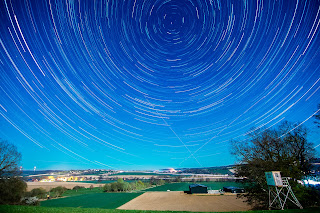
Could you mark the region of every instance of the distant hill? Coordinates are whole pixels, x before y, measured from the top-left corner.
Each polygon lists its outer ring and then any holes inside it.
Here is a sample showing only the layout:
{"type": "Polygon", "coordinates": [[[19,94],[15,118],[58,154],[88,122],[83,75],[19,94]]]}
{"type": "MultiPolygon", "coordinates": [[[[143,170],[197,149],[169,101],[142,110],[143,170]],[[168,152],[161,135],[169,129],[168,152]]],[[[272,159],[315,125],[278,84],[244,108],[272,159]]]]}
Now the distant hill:
{"type": "Polygon", "coordinates": [[[183,173],[203,174],[223,175],[231,175],[235,174],[233,172],[234,165],[231,165],[227,166],[212,167],[196,168],[186,168],[176,169],[179,170],[183,173]]]}
{"type": "Polygon", "coordinates": [[[23,170],[22,172],[22,176],[37,175],[41,175],[45,174],[49,175],[51,173],[65,172],[62,170],[39,170],[35,171],[31,170],[23,170]]]}

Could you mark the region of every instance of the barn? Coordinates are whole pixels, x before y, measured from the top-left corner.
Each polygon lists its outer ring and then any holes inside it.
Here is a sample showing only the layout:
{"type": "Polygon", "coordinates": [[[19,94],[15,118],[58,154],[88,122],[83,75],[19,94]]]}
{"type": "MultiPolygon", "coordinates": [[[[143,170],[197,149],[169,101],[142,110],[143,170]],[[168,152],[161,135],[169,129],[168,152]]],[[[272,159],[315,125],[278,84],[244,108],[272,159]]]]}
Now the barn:
{"type": "Polygon", "coordinates": [[[200,184],[192,184],[190,185],[189,186],[189,190],[191,194],[196,193],[208,193],[208,187],[204,185],[200,184]]]}

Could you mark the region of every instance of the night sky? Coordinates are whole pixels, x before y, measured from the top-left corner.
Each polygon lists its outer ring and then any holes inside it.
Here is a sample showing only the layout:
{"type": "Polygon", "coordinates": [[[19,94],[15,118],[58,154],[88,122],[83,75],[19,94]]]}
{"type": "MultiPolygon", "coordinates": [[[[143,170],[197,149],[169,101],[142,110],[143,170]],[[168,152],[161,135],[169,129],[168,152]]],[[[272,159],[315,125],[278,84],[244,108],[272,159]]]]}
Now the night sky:
{"type": "Polygon", "coordinates": [[[309,139],[320,153],[320,138],[312,117],[320,101],[320,1],[255,0],[132,0],[82,1],[70,0],[0,0],[0,137],[14,143],[22,154],[22,166],[26,169],[81,169],[94,168],[117,169],[150,169],[216,166],[234,164],[235,160],[230,153],[230,139],[243,140],[244,135],[253,127],[274,127],[282,121],[303,122],[310,130],[309,139]]]}

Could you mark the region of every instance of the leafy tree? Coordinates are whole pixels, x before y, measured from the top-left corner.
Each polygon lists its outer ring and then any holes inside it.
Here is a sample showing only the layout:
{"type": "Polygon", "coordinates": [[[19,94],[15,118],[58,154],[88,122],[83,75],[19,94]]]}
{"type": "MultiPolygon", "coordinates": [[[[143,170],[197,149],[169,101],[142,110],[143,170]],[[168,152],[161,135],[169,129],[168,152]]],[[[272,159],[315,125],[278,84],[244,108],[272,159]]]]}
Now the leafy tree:
{"type": "Polygon", "coordinates": [[[249,133],[244,141],[232,141],[232,153],[236,156],[239,163],[236,167],[237,176],[245,177],[245,186],[247,194],[243,195],[247,200],[247,202],[257,208],[268,208],[268,190],[265,177],[265,171],[281,171],[282,177],[291,177],[292,181],[291,184],[294,188],[297,184],[296,180],[300,180],[308,174],[311,166],[309,162],[314,156],[314,150],[312,144],[307,141],[307,129],[301,125],[289,123],[285,121],[278,126],[278,128],[272,129],[259,129],[253,130],[249,133]]]}
{"type": "Polygon", "coordinates": [[[136,189],[139,190],[144,189],[145,188],[145,184],[140,180],[137,182],[136,183],[136,189]]]}
{"type": "Polygon", "coordinates": [[[125,186],[124,182],[125,183],[123,179],[118,179],[117,182],[117,186],[118,190],[116,191],[124,191],[124,184],[125,186]]]}
{"type": "Polygon", "coordinates": [[[131,182],[130,184],[131,190],[136,190],[137,189],[136,182],[131,182]]]}
{"type": "Polygon", "coordinates": [[[181,177],[180,176],[176,176],[174,179],[174,182],[181,182],[181,177]]]}
{"type": "Polygon", "coordinates": [[[75,186],[74,185],[73,190],[76,190],[76,192],[80,189],[85,187],[81,186],[75,186]]]}
{"type": "Polygon", "coordinates": [[[111,191],[116,192],[118,191],[118,183],[117,182],[113,182],[112,184],[111,182],[111,191]]]}
{"type": "Polygon", "coordinates": [[[165,184],[165,180],[161,179],[159,179],[157,183],[157,185],[164,185],[165,184]]]}
{"type": "Polygon", "coordinates": [[[41,188],[35,188],[30,191],[31,192],[27,194],[30,195],[27,197],[36,197],[40,199],[45,199],[46,197],[47,192],[46,191],[44,188],[40,187],[41,188]]]}
{"type": "Polygon", "coordinates": [[[124,186],[123,187],[124,191],[131,191],[131,186],[128,182],[124,182],[124,186]]]}
{"type": "Polygon", "coordinates": [[[54,188],[53,188],[49,191],[54,194],[53,197],[61,197],[64,192],[68,190],[67,189],[66,187],[59,186],[54,188]]]}
{"type": "Polygon", "coordinates": [[[21,199],[24,195],[27,187],[27,184],[19,178],[17,177],[11,177],[9,178],[4,178],[0,179],[0,204],[19,204],[21,199]]]}
{"type": "Polygon", "coordinates": [[[20,162],[21,158],[21,154],[17,151],[17,147],[7,141],[0,138],[0,204],[18,204],[25,193],[27,186],[25,182],[18,176],[20,173],[18,166],[20,162]]]}
{"type": "Polygon", "coordinates": [[[111,192],[112,191],[111,186],[111,184],[105,184],[103,187],[104,192],[111,192]]]}

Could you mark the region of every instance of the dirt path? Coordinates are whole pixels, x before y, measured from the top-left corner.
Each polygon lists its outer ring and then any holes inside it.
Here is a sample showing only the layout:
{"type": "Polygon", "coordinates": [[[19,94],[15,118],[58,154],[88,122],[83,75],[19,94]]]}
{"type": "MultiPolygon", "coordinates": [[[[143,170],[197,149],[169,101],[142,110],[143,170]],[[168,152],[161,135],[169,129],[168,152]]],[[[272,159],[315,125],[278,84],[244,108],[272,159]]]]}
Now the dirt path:
{"type": "Polygon", "coordinates": [[[92,185],[95,187],[99,187],[105,185],[103,184],[96,184],[90,183],[72,182],[27,182],[27,191],[31,191],[32,189],[41,187],[47,190],[49,190],[52,188],[59,186],[65,187],[69,189],[71,189],[75,186],[82,186],[86,188],[88,188],[92,185]]]}
{"type": "Polygon", "coordinates": [[[237,199],[235,195],[206,195],[206,196],[186,194],[182,192],[147,192],[119,207],[118,209],[133,210],[150,210],[185,211],[208,212],[214,212],[237,211],[245,211],[250,210],[250,206],[244,203],[242,199],[237,199]]]}

